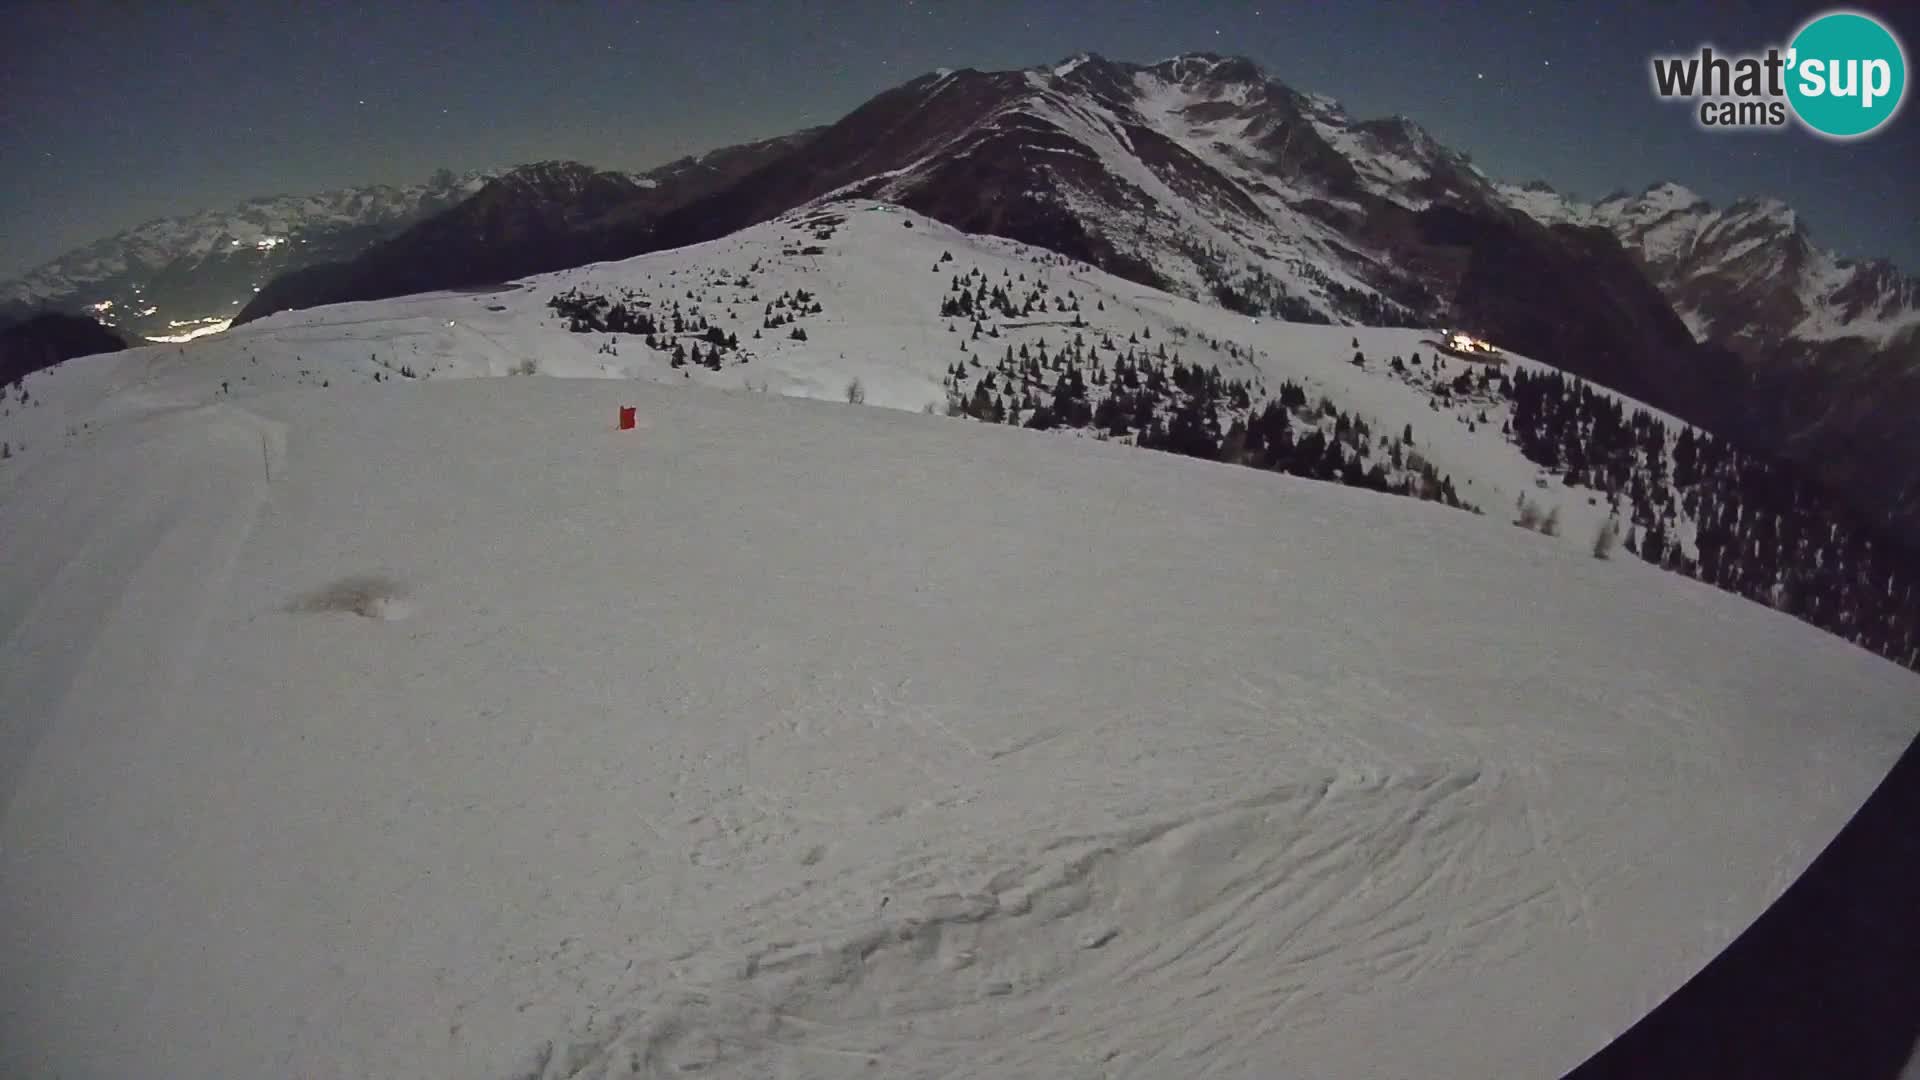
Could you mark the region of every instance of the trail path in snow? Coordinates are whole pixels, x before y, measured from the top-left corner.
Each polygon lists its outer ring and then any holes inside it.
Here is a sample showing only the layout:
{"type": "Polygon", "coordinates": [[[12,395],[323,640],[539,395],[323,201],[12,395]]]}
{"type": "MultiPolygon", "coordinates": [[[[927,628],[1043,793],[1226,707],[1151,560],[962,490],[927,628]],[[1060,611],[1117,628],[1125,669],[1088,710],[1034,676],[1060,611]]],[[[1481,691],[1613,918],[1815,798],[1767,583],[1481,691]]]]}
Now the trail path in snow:
{"type": "Polygon", "coordinates": [[[0,566],[0,700],[19,705],[0,718],[0,806],[9,803],[39,744],[48,736],[75,745],[116,741],[109,733],[138,729],[143,740],[164,730],[173,695],[196,672],[207,626],[266,495],[274,468],[285,471],[285,426],[235,407],[213,406],[152,419],[115,433],[53,472],[33,474],[7,497],[44,509],[43,513],[11,516],[0,566]],[[164,471],[128,467],[137,458],[167,461],[164,471]],[[91,723],[53,725],[54,714],[91,717],[91,723]],[[156,671],[166,675],[162,686],[150,682],[156,671]]]}

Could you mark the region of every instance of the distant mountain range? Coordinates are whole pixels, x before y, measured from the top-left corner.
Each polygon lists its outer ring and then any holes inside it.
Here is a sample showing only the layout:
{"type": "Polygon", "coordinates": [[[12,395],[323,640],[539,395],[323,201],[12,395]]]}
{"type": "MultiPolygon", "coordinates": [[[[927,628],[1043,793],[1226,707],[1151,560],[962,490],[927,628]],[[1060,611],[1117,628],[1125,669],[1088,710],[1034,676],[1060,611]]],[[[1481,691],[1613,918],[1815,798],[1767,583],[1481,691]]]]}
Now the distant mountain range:
{"type": "Polygon", "coordinates": [[[882,93],[829,127],[723,150],[634,176],[550,161],[478,181],[464,202],[402,222],[340,257],[302,260],[234,308],[242,323],[284,309],[475,285],[718,238],[818,199],[865,197],[897,203],[961,229],[1035,244],[1141,282],[1261,318],[1380,325],[1461,325],[1757,448],[1801,460],[1876,516],[1920,534],[1920,321],[1920,286],[1885,262],[1848,262],[1813,244],[1790,208],[1753,199],[1718,210],[1674,183],[1584,204],[1544,186],[1501,183],[1405,117],[1356,121],[1334,100],[1286,87],[1248,60],[1198,53],[1144,66],[1083,54],[1046,67],[1014,71],[939,70],[882,93]]]}
{"type": "Polygon", "coordinates": [[[518,277],[629,255],[643,240],[647,227],[660,215],[728,185],[757,168],[788,155],[812,136],[809,131],[678,160],[639,175],[606,171],[573,162],[543,162],[517,168],[493,178],[459,206],[422,221],[344,261],[310,265],[274,281],[242,307],[235,320],[242,323],[275,311],[348,301],[378,299],[435,289],[487,285],[518,277]]]}
{"type": "Polygon", "coordinates": [[[1549,224],[1599,225],[1614,233],[1636,256],[1698,338],[1751,347],[1770,347],[1788,339],[1812,343],[1854,338],[1882,346],[1920,330],[1920,283],[1885,260],[1850,261],[1814,244],[1793,209],[1776,199],[1742,199],[1720,210],[1686,187],[1670,182],[1654,185],[1635,197],[1619,192],[1591,205],[1560,195],[1542,182],[1517,187],[1502,185],[1500,194],[1514,206],[1549,224]]]}
{"type": "Polygon", "coordinates": [[[489,173],[456,174],[443,170],[422,184],[404,186],[372,185],[306,195],[281,195],[250,200],[235,207],[155,220],[80,248],[0,286],[0,322],[13,322],[45,309],[86,314],[135,336],[170,339],[226,325],[263,286],[280,274],[325,261],[347,258],[417,222],[454,206],[480,190],[489,173]]]}

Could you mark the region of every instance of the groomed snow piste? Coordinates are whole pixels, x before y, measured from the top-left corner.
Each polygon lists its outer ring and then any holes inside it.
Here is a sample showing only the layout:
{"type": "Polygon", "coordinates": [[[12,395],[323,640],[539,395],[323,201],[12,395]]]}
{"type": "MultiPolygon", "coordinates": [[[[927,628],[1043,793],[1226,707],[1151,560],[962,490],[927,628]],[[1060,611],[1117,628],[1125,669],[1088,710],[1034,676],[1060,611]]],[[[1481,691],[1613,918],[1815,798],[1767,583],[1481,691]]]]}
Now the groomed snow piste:
{"type": "MultiPolygon", "coordinates": [[[[125,386],[83,433],[0,475],[0,1074],[77,1077],[1156,1076],[1554,1077],[1605,1043],[1698,969],[1779,894],[1860,803],[1915,731],[1920,678],[1792,619],[1627,559],[1607,563],[1493,517],[1108,444],[872,408],[640,382],[496,379],[278,391],[211,406],[125,386]],[[619,406],[638,407],[636,430],[613,430],[619,406]]],[[[45,382],[85,382],[84,360],[45,382]]]]}

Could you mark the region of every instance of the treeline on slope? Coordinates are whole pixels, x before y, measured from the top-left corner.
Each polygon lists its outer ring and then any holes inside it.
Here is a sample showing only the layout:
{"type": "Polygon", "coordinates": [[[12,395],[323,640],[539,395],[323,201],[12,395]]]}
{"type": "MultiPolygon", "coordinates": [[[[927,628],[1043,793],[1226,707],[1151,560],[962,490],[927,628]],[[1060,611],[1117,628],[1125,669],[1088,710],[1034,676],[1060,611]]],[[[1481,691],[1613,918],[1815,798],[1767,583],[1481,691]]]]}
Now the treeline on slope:
{"type": "Polygon", "coordinates": [[[1526,457],[1577,485],[1607,493],[1625,516],[1625,548],[1648,562],[1776,608],[1906,666],[1920,671],[1920,558],[1897,540],[1883,535],[1788,464],[1741,451],[1715,437],[1685,426],[1676,436],[1663,421],[1640,409],[1628,417],[1619,399],[1563,375],[1516,372],[1504,383],[1512,403],[1511,438],[1526,457]],[[1694,523],[1694,554],[1689,554],[1680,533],[1683,521],[1694,523]]]}
{"type": "Polygon", "coordinates": [[[1283,382],[1278,395],[1255,409],[1246,381],[1224,377],[1217,366],[1190,365],[1165,353],[1123,353],[1109,364],[1071,348],[1052,354],[1009,346],[992,368],[976,377],[958,362],[948,373],[949,414],[1040,430],[1073,429],[1146,448],[1246,466],[1465,507],[1451,481],[1410,447],[1410,431],[1376,437],[1365,420],[1338,409],[1327,398],[1311,405],[1302,386],[1283,382]]]}
{"type": "Polygon", "coordinates": [[[1374,433],[1365,420],[1340,410],[1327,398],[1311,403],[1303,387],[1288,381],[1256,408],[1256,386],[1224,375],[1216,365],[1191,364],[1144,328],[1118,341],[1111,332],[1089,330],[1076,295],[1050,295],[1045,282],[991,282],[977,270],[953,278],[939,308],[948,319],[973,319],[960,348],[969,357],[950,366],[945,377],[948,414],[1039,430],[1070,429],[1147,448],[1344,484],[1466,508],[1452,481],[1416,452],[1410,424],[1400,432],[1374,433]],[[1069,337],[1052,349],[1045,340],[995,347],[1003,325],[990,322],[990,315],[1029,319],[1051,315],[1069,337]]]}
{"type": "MultiPolygon", "coordinates": [[[[1676,431],[1642,408],[1628,414],[1620,399],[1578,378],[1474,365],[1425,386],[1437,406],[1464,407],[1469,430],[1491,423],[1489,408],[1504,400],[1512,409],[1502,433],[1530,460],[1575,486],[1603,493],[1614,502],[1626,550],[1648,562],[1780,610],[1920,671],[1920,558],[1896,539],[1884,535],[1790,464],[1748,453],[1691,426],[1676,431]],[[1682,532],[1693,523],[1692,554],[1682,532]]],[[[1193,364],[1133,334],[1122,344],[1103,333],[1089,346],[1077,297],[1050,296],[1041,282],[1022,295],[975,272],[952,279],[941,315],[974,320],[961,348],[974,354],[948,371],[949,412],[1037,429],[1071,428],[1160,450],[1462,505],[1453,485],[1412,449],[1413,433],[1375,438],[1364,420],[1344,414],[1325,398],[1311,407],[1302,388],[1289,382],[1258,406],[1247,384],[1193,364]],[[997,360],[982,359],[1000,333],[992,318],[1045,316],[1067,315],[1072,337],[1059,349],[1004,346],[997,360]]],[[[1396,355],[1386,367],[1410,382],[1417,373],[1396,355]]],[[[1357,350],[1352,363],[1368,366],[1357,350]]]]}
{"type": "MultiPolygon", "coordinates": [[[[1689,426],[1675,432],[1644,409],[1627,413],[1619,398],[1559,373],[1500,375],[1483,368],[1463,372],[1432,390],[1450,401],[1483,400],[1488,392],[1506,397],[1513,410],[1504,433],[1533,463],[1613,500],[1627,551],[1652,564],[1782,611],[1914,670],[1920,670],[1920,558],[1895,540],[1883,536],[1789,465],[1745,452],[1689,426]],[[1683,534],[1693,524],[1692,552],[1683,534]]],[[[1325,398],[1313,404],[1298,384],[1283,382],[1275,396],[1256,404],[1246,382],[1223,377],[1218,368],[1187,364],[1162,345],[1150,351],[1128,348],[1106,362],[1078,334],[1059,350],[1007,346],[990,366],[976,354],[948,371],[949,413],[1036,429],[1071,428],[1149,448],[1465,507],[1451,482],[1413,449],[1413,431],[1381,436],[1325,398]]]]}

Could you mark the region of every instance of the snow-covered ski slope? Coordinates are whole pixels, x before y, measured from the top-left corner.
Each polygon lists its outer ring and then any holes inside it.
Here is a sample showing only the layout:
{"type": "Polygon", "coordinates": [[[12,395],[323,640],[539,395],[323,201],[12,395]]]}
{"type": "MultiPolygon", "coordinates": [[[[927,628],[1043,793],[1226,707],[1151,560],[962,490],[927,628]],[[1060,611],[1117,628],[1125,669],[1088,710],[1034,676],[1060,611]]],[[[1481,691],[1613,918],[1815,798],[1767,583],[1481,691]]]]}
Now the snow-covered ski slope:
{"type": "MultiPolygon", "coordinates": [[[[707,244],[532,278],[494,291],[436,294],[283,313],[206,340],[83,359],[26,380],[31,407],[8,397],[0,408],[0,435],[20,457],[86,436],[87,425],[155,406],[226,400],[293,386],[337,388],[362,381],[455,378],[532,371],[545,375],[692,382],[841,401],[850,380],[861,380],[868,405],[913,410],[945,406],[947,368],[980,359],[990,367],[1011,346],[1059,350],[1077,337],[1107,364],[1122,352],[1165,353],[1274,391],[1287,379],[1366,420],[1378,435],[1413,429],[1413,448],[1456,482],[1462,499],[1496,517],[1510,518],[1520,496],[1562,513],[1561,543],[1585,549],[1612,508],[1587,489],[1573,489],[1529,463],[1499,431],[1511,407],[1501,400],[1436,401],[1429,388],[1477,365],[1447,356],[1444,378],[1433,373],[1439,335],[1431,330],[1321,326],[1258,320],[1156,291],[1036,248],[957,231],[889,204],[856,201],[824,204],[707,244]],[[738,337],[717,371],[694,363],[679,369],[633,334],[571,333],[547,301],[573,289],[665,316],[674,306],[738,337]],[[970,340],[970,320],[939,315],[955,277],[969,274],[1021,296],[1045,284],[1046,310],[982,321],[999,336],[970,340]],[[805,290],[823,310],[765,330],[770,304],[805,290]],[[1413,382],[1387,370],[1392,357],[1425,359],[1413,382]],[[1058,311],[1052,300],[1076,299],[1079,312],[1058,311]],[[1369,359],[1364,369],[1350,363],[1358,350],[1369,359]]],[[[1509,368],[1545,369],[1529,359],[1509,356],[1509,368]]],[[[1690,543],[1690,523],[1682,520],[1675,534],[1690,543]]]]}
{"type": "Polygon", "coordinates": [[[121,422],[13,475],[0,500],[0,696],[6,767],[0,838],[0,1073],[78,1076],[1103,1076],[1555,1076],[1625,1028],[1749,923],[1836,831],[1915,731],[1915,676],[1790,619],[1631,561],[1599,562],[1488,516],[1109,444],[850,405],[597,380],[499,379],[279,393],[121,422]],[[636,430],[613,430],[619,405],[638,407],[636,430]]]}
{"type": "MultiPolygon", "coordinates": [[[[0,1074],[114,1076],[1555,1076],[1626,1028],[1753,920],[1841,826],[1920,725],[1920,678],[1809,626],[1633,560],[1594,561],[1572,516],[1560,542],[1506,524],[1513,494],[1554,495],[1497,432],[1379,369],[1393,352],[1433,353],[1416,332],[1255,324],[1004,243],[963,237],[896,210],[859,203],[685,251],[563,273],[487,294],[445,294],[284,315],[202,342],[83,359],[29,378],[0,424],[0,627],[0,1074]],[[1078,297],[1086,337],[1131,335],[1270,384],[1289,378],[1415,440],[1488,515],[1082,439],[923,415],[970,327],[937,315],[952,275],[1046,279],[1078,297]],[[696,305],[751,357],[677,369],[628,335],[570,334],[544,304],[571,287],[696,305]],[[822,308],[759,338],[766,303],[804,288],[822,308]],[[837,399],[857,376],[876,409],[778,396],[837,399]],[[525,364],[579,380],[500,377],[525,364]]],[[[1055,312],[1009,321],[969,349],[1071,337],[1055,312]]]]}

